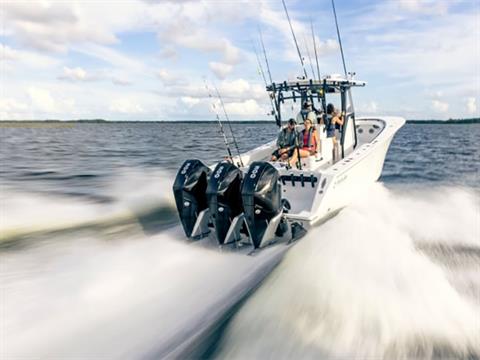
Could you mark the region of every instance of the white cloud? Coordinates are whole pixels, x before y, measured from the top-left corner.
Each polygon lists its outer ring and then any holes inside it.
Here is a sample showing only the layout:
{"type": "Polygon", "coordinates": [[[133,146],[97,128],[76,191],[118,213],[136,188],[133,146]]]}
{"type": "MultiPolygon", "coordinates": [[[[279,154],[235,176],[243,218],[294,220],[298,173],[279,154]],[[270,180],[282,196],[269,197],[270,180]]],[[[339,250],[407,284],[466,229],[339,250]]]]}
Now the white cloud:
{"type": "Polygon", "coordinates": [[[186,96],[182,97],[181,98],[182,103],[186,105],[186,106],[190,108],[200,103],[200,99],[192,97],[186,96]]]}
{"type": "Polygon", "coordinates": [[[75,110],[75,101],[72,97],[55,96],[47,89],[35,86],[31,86],[26,90],[31,103],[30,107],[32,113],[39,115],[43,118],[47,117],[47,118],[55,116],[56,117],[60,114],[66,114],[64,113],[72,114],[75,110]]]}
{"type": "Polygon", "coordinates": [[[160,52],[160,56],[167,59],[176,60],[178,57],[178,53],[173,46],[164,46],[160,52]]]}
{"type": "Polygon", "coordinates": [[[232,115],[251,116],[256,116],[266,113],[265,109],[259,106],[255,99],[251,99],[241,102],[237,102],[225,103],[225,107],[228,113],[232,115]]]}
{"type": "Polygon", "coordinates": [[[248,81],[242,78],[231,81],[224,81],[220,84],[219,89],[223,97],[232,98],[242,100],[250,99],[253,98],[257,100],[260,99],[266,99],[268,98],[264,87],[258,84],[252,84],[248,81]]]}
{"type": "Polygon", "coordinates": [[[108,47],[94,44],[89,44],[87,45],[79,46],[75,46],[74,50],[106,62],[118,68],[124,69],[124,71],[135,72],[143,73],[146,69],[145,63],[131,56],[126,55],[118,51],[108,47]]]}
{"type": "Polygon", "coordinates": [[[53,113],[57,112],[58,108],[56,103],[54,99],[48,90],[43,89],[31,86],[33,87],[29,87],[27,91],[33,105],[42,112],[53,113]]]}
{"type": "Polygon", "coordinates": [[[238,48],[231,44],[230,40],[209,33],[199,26],[192,26],[191,21],[184,18],[180,18],[160,34],[160,40],[163,42],[172,43],[187,48],[201,51],[207,53],[220,53],[223,57],[223,62],[230,65],[237,65],[241,60],[241,53],[238,48]],[[185,27],[185,23],[191,24],[185,27]]]}
{"type": "Polygon", "coordinates": [[[21,102],[13,98],[9,97],[10,98],[0,98],[0,120],[17,120],[25,119],[29,116],[26,115],[28,108],[27,104],[21,102]]]}
{"type": "Polygon", "coordinates": [[[126,98],[117,98],[112,101],[109,107],[110,112],[125,114],[135,114],[144,113],[145,111],[142,106],[130,99],[126,98]]]}
{"type": "Polygon", "coordinates": [[[35,49],[46,51],[59,52],[65,52],[70,44],[78,42],[93,42],[105,44],[110,44],[117,41],[115,35],[100,21],[96,23],[88,19],[86,12],[86,7],[79,7],[77,2],[60,2],[38,1],[22,2],[8,1],[2,3],[2,8],[4,15],[4,23],[9,32],[14,34],[25,44],[35,49]]]}
{"type": "Polygon", "coordinates": [[[43,69],[56,66],[60,61],[50,56],[39,54],[31,51],[19,50],[3,44],[0,44],[0,61],[8,62],[12,66],[24,65],[33,68],[37,68],[43,69]]]}
{"type": "Polygon", "coordinates": [[[421,14],[434,15],[442,15],[448,13],[448,5],[447,1],[437,0],[397,0],[396,2],[401,10],[405,10],[409,12],[421,14]]]}
{"type": "Polygon", "coordinates": [[[478,113],[477,112],[476,97],[469,97],[466,99],[466,103],[467,113],[472,114],[478,113]]]}
{"type": "Polygon", "coordinates": [[[439,100],[432,100],[432,109],[437,112],[444,113],[446,113],[447,112],[449,108],[449,104],[447,102],[443,102],[439,100]]]}
{"type": "Polygon", "coordinates": [[[164,85],[172,85],[179,84],[184,82],[184,79],[179,75],[174,73],[169,70],[162,68],[156,72],[157,77],[161,80],[164,85]]]}
{"type": "Polygon", "coordinates": [[[59,76],[59,79],[73,81],[85,81],[90,79],[86,72],[83,68],[77,67],[73,68],[65,67],[63,69],[63,75],[59,76]]]}
{"type": "Polygon", "coordinates": [[[71,114],[75,109],[76,101],[72,98],[68,98],[61,96],[54,97],[50,91],[36,86],[31,86],[27,88],[27,93],[30,99],[31,103],[31,110],[35,113],[41,113],[42,118],[54,116],[57,116],[58,114],[67,113],[71,114]]]}
{"type": "Polygon", "coordinates": [[[18,52],[13,49],[10,47],[3,44],[0,44],[0,60],[4,61],[8,61],[17,60],[19,56],[18,57],[18,52]]]}
{"type": "Polygon", "coordinates": [[[233,66],[231,65],[219,62],[209,62],[209,66],[213,73],[215,74],[217,78],[222,79],[222,80],[226,78],[228,74],[230,74],[233,69],[233,66]]]}
{"type": "Polygon", "coordinates": [[[128,86],[132,85],[132,82],[124,78],[117,77],[113,77],[112,79],[112,83],[115,85],[122,86],[128,86]]]}

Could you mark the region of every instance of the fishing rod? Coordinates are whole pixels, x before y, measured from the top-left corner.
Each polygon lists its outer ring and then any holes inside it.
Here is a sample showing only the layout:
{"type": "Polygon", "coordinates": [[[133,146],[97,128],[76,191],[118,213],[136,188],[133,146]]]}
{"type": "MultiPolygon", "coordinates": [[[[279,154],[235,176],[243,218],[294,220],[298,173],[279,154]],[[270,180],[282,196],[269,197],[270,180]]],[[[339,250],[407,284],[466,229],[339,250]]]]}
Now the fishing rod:
{"type": "MultiPolygon", "coordinates": [[[[346,66],[345,58],[339,29],[337,16],[335,6],[334,0],[331,0],[332,4],[332,6],[335,22],[337,34],[338,39],[341,52],[341,54],[343,66],[345,77],[348,81],[348,74],[346,66]]],[[[353,98],[352,97],[350,88],[349,87],[348,92],[351,107],[353,112],[354,112],[353,98]]]]}
{"type": "Polygon", "coordinates": [[[256,56],[258,67],[259,65],[259,71],[264,81],[265,86],[267,86],[268,85],[264,70],[259,57],[257,49],[252,39],[252,46],[256,56]]]}
{"type": "Polygon", "coordinates": [[[284,9],[290,28],[294,41],[297,51],[302,67],[305,77],[306,78],[308,78],[304,63],[298,44],[292,25],[290,19],[287,8],[285,2],[285,0],[282,0],[282,2],[284,9]]]}
{"type": "Polygon", "coordinates": [[[316,76],[313,65],[312,60],[309,49],[307,41],[305,34],[303,34],[305,46],[308,58],[309,58],[310,68],[311,66],[312,76],[314,80],[316,76]]]}
{"type": "Polygon", "coordinates": [[[217,122],[218,122],[221,134],[222,134],[226,148],[227,148],[228,156],[232,162],[233,164],[233,156],[224,130],[223,125],[222,123],[214,101],[213,102],[213,97],[208,86],[206,79],[204,79],[205,87],[207,91],[209,98],[212,99],[212,108],[215,114],[217,122]]]}
{"type": "Polygon", "coordinates": [[[316,61],[317,73],[318,77],[318,81],[322,80],[321,79],[319,67],[319,63],[318,59],[316,43],[314,31],[313,23],[311,19],[310,20],[311,30],[313,43],[314,47],[314,52],[316,61]]]}
{"type": "Polygon", "coordinates": [[[268,59],[265,47],[261,30],[260,26],[258,29],[259,32],[260,40],[263,51],[264,56],[269,78],[271,84],[273,83],[272,76],[270,70],[268,59]]]}
{"type": "MultiPolygon", "coordinates": [[[[276,123],[280,128],[281,126],[281,118],[280,109],[276,101],[272,100],[276,97],[276,94],[274,90],[269,95],[275,117],[276,123]]],[[[271,84],[273,84],[273,82],[269,64],[265,46],[263,39],[263,37],[260,26],[258,28],[260,40],[267,69],[269,77],[270,83],[271,84]]],[[[260,68],[262,68],[261,63],[258,56],[257,57],[257,61],[259,62],[260,68]]],[[[265,79],[265,84],[267,88],[267,85],[266,81],[265,79]]]]}
{"type": "MultiPolygon", "coordinates": [[[[317,47],[314,30],[313,23],[312,19],[310,17],[310,23],[312,39],[314,48],[314,52],[316,61],[316,65],[318,78],[319,84],[321,81],[321,76],[319,66],[319,62],[318,58],[317,47]]],[[[323,93],[321,97],[321,102],[323,113],[326,114],[326,106],[325,92],[324,94],[325,90],[324,87],[322,91],[323,93]]]]}
{"type": "MultiPolygon", "coordinates": [[[[265,64],[267,67],[268,75],[269,81],[270,79],[270,84],[273,84],[272,75],[270,71],[270,66],[268,62],[267,50],[265,50],[265,44],[263,41],[262,29],[258,25],[258,32],[260,36],[260,44],[262,45],[263,55],[264,59],[265,57],[265,64]]],[[[276,97],[275,91],[271,91],[273,92],[269,94],[270,100],[271,105],[272,103],[272,107],[275,117],[275,121],[279,127],[282,126],[281,121],[280,109],[277,104],[277,103],[272,100],[276,97]]],[[[261,69],[263,69],[258,55],[257,54],[257,58],[258,64],[259,64],[261,69]]],[[[265,85],[266,88],[267,86],[267,82],[264,75],[265,85]]],[[[255,53],[257,53],[257,50],[255,50],[255,53]]],[[[254,49],[256,49],[255,46],[254,44],[254,49]]]]}
{"type": "MultiPolygon", "coordinates": [[[[351,88],[349,85],[348,90],[349,108],[347,108],[346,104],[342,106],[342,111],[346,111],[343,113],[344,123],[342,126],[342,136],[341,141],[342,159],[344,156],[344,138],[345,132],[344,134],[344,129],[347,124],[346,121],[350,118],[346,115],[350,107],[351,113],[350,115],[353,122],[353,129],[355,141],[353,147],[354,149],[357,144],[357,136],[355,120],[355,115],[354,117],[355,112],[351,90],[351,88]],[[343,106],[345,106],[345,109],[343,109],[343,106]]],[[[348,77],[348,73],[346,67],[345,58],[339,29],[334,0],[331,0],[337,33],[342,59],[345,77],[348,83],[349,80],[348,77]]]]}
{"type": "Polygon", "coordinates": [[[332,4],[332,6],[335,22],[337,34],[338,39],[340,48],[343,65],[345,76],[346,78],[347,76],[347,72],[344,54],[341,39],[336,12],[334,0],[331,0],[332,4]]]}
{"type": "Polygon", "coordinates": [[[241,156],[239,149],[233,130],[229,117],[227,113],[223,99],[220,94],[217,87],[213,81],[213,86],[216,92],[217,96],[220,101],[225,117],[229,126],[230,131],[234,145],[238,154],[239,162],[240,166],[242,167],[244,166],[242,161],[241,156]]]}
{"type": "MultiPolygon", "coordinates": [[[[264,70],[259,57],[257,49],[252,39],[252,46],[254,50],[259,68],[259,71],[264,81],[265,86],[267,87],[268,85],[264,70]]],[[[272,113],[275,117],[276,121],[277,119],[277,117],[276,108],[273,101],[272,96],[269,95],[268,97],[269,97],[272,108],[272,113]]]]}

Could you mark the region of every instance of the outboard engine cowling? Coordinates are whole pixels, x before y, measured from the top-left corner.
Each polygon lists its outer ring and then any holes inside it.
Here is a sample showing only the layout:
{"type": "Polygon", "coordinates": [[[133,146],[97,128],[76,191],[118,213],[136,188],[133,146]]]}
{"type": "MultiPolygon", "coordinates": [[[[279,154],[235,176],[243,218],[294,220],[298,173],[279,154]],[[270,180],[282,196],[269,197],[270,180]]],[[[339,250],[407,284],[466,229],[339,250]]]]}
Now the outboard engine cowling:
{"type": "MultiPolygon", "coordinates": [[[[262,242],[270,223],[274,218],[278,218],[282,211],[281,192],[281,188],[278,171],[270,164],[266,162],[253,162],[250,166],[248,172],[243,181],[241,190],[245,217],[248,227],[250,236],[255,249],[263,246],[262,242]]],[[[272,237],[277,229],[268,229],[273,230],[272,237]]]]}
{"type": "Polygon", "coordinates": [[[200,212],[208,208],[206,193],[207,183],[207,179],[210,173],[210,169],[200,160],[192,159],[184,162],[177,174],[173,187],[174,197],[181,222],[187,237],[191,236],[197,219],[200,212]]]}
{"type": "Polygon", "coordinates": [[[207,191],[207,199],[211,217],[213,221],[217,239],[220,245],[224,244],[226,236],[232,222],[233,218],[240,214],[243,210],[242,205],[241,190],[242,174],[241,170],[229,162],[223,161],[218,164],[213,171],[208,182],[207,191]]]}

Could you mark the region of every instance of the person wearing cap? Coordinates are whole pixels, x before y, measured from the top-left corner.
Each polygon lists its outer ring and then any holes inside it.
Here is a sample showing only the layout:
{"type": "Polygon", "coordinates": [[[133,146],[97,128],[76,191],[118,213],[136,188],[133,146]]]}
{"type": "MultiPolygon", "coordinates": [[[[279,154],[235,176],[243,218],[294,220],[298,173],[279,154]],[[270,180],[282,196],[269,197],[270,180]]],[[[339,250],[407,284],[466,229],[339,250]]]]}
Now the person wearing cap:
{"type": "Polygon", "coordinates": [[[299,159],[297,157],[303,158],[317,154],[320,148],[319,141],[319,137],[315,128],[314,123],[316,119],[316,115],[312,112],[308,114],[308,115],[304,122],[304,129],[300,132],[298,141],[299,143],[299,147],[298,151],[294,151],[292,156],[289,161],[289,165],[292,166],[296,164],[299,159]]]}
{"type": "Polygon", "coordinates": [[[286,160],[291,157],[295,148],[296,136],[295,126],[296,124],[295,120],[292,118],[287,121],[287,126],[281,129],[278,135],[277,142],[277,148],[272,154],[271,160],[276,161],[279,159],[286,160]]]}
{"type": "Polygon", "coordinates": [[[303,124],[308,115],[311,113],[315,114],[313,111],[313,107],[311,101],[307,99],[307,100],[304,101],[301,111],[297,114],[296,121],[299,124],[303,124]]]}

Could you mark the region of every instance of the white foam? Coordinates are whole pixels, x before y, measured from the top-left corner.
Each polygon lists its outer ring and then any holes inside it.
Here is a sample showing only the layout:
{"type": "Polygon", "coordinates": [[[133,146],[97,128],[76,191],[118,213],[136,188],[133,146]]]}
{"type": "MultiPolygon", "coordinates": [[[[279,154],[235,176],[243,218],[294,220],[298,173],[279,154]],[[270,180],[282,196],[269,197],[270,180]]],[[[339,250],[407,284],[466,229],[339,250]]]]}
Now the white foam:
{"type": "MultiPolygon", "coordinates": [[[[455,351],[459,354],[480,353],[480,306],[450,283],[449,278],[454,277],[448,266],[442,267],[415,248],[418,241],[439,241],[448,245],[463,243],[479,247],[478,208],[475,195],[460,189],[439,189],[432,191],[417,191],[407,194],[392,193],[378,184],[361,199],[329,222],[309,233],[308,237],[290,251],[282,263],[236,316],[222,345],[221,358],[384,358],[431,357],[434,351],[455,351]]],[[[479,276],[480,272],[478,266],[473,269],[479,276]]]]}
{"type": "MultiPolygon", "coordinates": [[[[8,358],[30,357],[35,358],[137,358],[169,353],[195,336],[197,330],[205,326],[232,301],[236,301],[263,276],[260,258],[218,252],[183,243],[175,238],[182,236],[179,228],[150,238],[134,238],[127,241],[107,243],[88,239],[78,239],[74,242],[49,244],[20,251],[0,254],[1,258],[2,325],[0,329],[1,353],[8,358]]],[[[271,252],[267,260],[273,263],[278,262],[277,253],[271,252]]]]}
{"type": "Polygon", "coordinates": [[[105,195],[113,199],[113,202],[105,204],[86,199],[66,197],[55,194],[47,194],[29,193],[15,189],[3,187],[0,193],[0,238],[40,231],[46,231],[80,226],[90,223],[99,223],[130,218],[134,214],[159,206],[168,206],[173,207],[174,202],[171,189],[173,182],[172,175],[164,171],[144,171],[131,169],[112,174],[111,182],[105,191],[105,195]]]}

